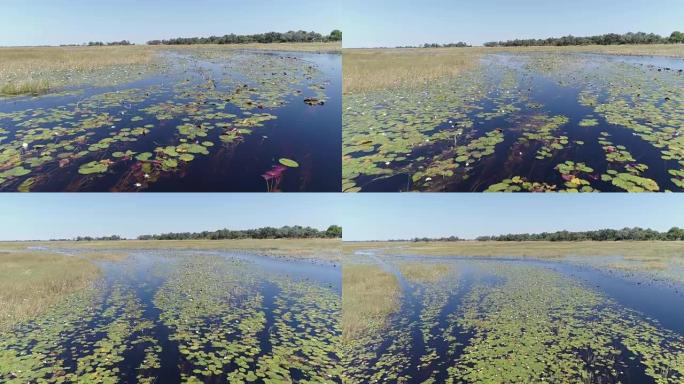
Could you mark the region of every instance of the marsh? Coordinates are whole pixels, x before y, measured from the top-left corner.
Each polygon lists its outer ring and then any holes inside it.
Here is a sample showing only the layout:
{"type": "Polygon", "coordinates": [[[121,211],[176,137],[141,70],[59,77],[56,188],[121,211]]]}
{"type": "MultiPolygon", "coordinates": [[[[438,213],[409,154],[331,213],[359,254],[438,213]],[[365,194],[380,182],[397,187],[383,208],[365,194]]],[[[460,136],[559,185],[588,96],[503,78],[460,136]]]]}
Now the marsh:
{"type": "Polygon", "coordinates": [[[0,77],[0,191],[156,191],[327,192],[340,191],[341,57],[335,44],[259,44],[240,46],[142,47],[2,48],[3,67],[0,77]]]}
{"type": "Polygon", "coordinates": [[[684,66],[684,50],[681,45],[657,47],[477,48],[345,50],[345,81],[343,142],[343,190],[350,192],[441,191],[482,192],[583,192],[604,191],[609,192],[682,191],[684,159],[682,149],[684,66]],[[419,68],[411,77],[409,68],[419,68]]]}
{"type": "Polygon", "coordinates": [[[343,280],[352,283],[356,280],[352,274],[382,276],[362,284],[344,285],[342,339],[345,362],[345,381],[351,383],[376,382],[548,382],[625,383],[680,383],[684,375],[684,311],[672,304],[682,300],[684,289],[681,243],[669,256],[649,255],[640,244],[622,256],[618,247],[612,255],[591,254],[589,246],[567,243],[580,254],[543,242],[527,256],[518,255],[521,245],[510,254],[486,243],[477,249],[468,245],[429,244],[421,245],[381,243],[344,245],[353,267],[345,267],[343,280]],[[658,268],[641,268],[643,261],[660,262],[658,268]],[[385,301],[372,293],[385,292],[385,301]],[[545,253],[538,251],[545,245],[550,246],[545,253]],[[344,321],[356,320],[353,328],[344,321]],[[380,306],[381,301],[392,305],[380,306]]]}
{"type": "MultiPolygon", "coordinates": [[[[147,383],[287,382],[304,381],[327,383],[341,383],[341,364],[338,348],[340,334],[341,272],[334,258],[339,257],[338,241],[235,241],[235,250],[216,243],[194,248],[188,242],[184,246],[145,242],[138,250],[132,242],[109,249],[106,245],[36,244],[23,248],[5,244],[0,259],[1,266],[23,272],[33,290],[62,285],[64,289],[43,291],[40,308],[26,308],[21,299],[36,300],[28,288],[8,297],[4,292],[0,297],[16,317],[0,324],[0,381],[8,383],[44,382],[53,383],[84,381],[96,383],[128,382],[147,383]],[[83,272],[75,275],[58,271],[73,270],[79,264],[83,272]],[[18,295],[18,300],[7,300],[18,295]]],[[[16,286],[17,282],[3,276],[3,288],[16,286]]]]}

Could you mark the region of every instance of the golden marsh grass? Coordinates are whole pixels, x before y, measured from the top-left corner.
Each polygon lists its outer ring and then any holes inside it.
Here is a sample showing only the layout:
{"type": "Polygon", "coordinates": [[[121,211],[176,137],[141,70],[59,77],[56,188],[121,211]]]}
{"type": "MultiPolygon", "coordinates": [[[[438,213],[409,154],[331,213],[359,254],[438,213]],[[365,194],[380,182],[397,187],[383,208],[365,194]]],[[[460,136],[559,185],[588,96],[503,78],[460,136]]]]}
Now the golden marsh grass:
{"type": "Polygon", "coordinates": [[[177,250],[214,250],[255,252],[271,256],[294,257],[313,259],[340,260],[342,240],[336,239],[240,239],[238,240],[132,240],[110,241],[86,241],[82,242],[70,241],[56,241],[0,243],[0,250],[8,248],[21,249],[32,246],[38,246],[50,248],[80,249],[85,251],[87,255],[92,255],[96,257],[103,252],[107,253],[116,258],[126,250],[172,249],[177,250]]]}
{"type": "Polygon", "coordinates": [[[410,262],[400,262],[396,264],[404,278],[409,281],[415,283],[434,283],[444,279],[454,272],[454,266],[447,264],[430,263],[410,262]]]}
{"type": "Polygon", "coordinates": [[[152,62],[156,48],[145,46],[114,46],[110,47],[14,47],[0,48],[0,93],[8,95],[44,93],[60,87],[78,85],[74,82],[79,78],[78,74],[85,74],[120,67],[135,65],[146,65],[152,62]]]}
{"type": "Polygon", "coordinates": [[[343,76],[344,82],[343,89],[344,93],[350,93],[397,88],[413,88],[424,87],[431,82],[446,79],[451,79],[465,70],[476,66],[480,53],[476,50],[462,48],[422,49],[343,49],[343,76]]]}
{"type": "MultiPolygon", "coordinates": [[[[316,52],[341,52],[341,43],[337,42],[328,43],[283,43],[261,44],[219,45],[159,46],[114,46],[92,47],[0,47],[0,95],[10,96],[23,95],[36,95],[51,92],[63,87],[80,85],[103,71],[118,72],[140,72],[155,62],[158,52],[177,50],[204,50],[225,51],[241,49],[316,52]]],[[[126,80],[131,78],[129,73],[125,76],[110,76],[114,79],[126,80]]]]}
{"type": "Polygon", "coordinates": [[[431,82],[452,79],[466,70],[478,66],[478,59],[488,53],[530,53],[539,52],[563,54],[568,53],[591,53],[621,55],[649,55],[679,57],[684,57],[684,44],[669,44],[665,45],[636,45],[602,46],[544,47],[503,47],[435,48],[427,49],[423,48],[343,49],[344,94],[398,88],[415,88],[424,87],[431,82]]]}
{"type": "Polygon", "coordinates": [[[343,341],[347,343],[362,336],[381,331],[387,324],[389,317],[398,310],[401,295],[399,283],[394,275],[384,270],[379,266],[366,264],[353,264],[343,266],[342,281],[342,335],[343,341]]]}
{"type": "Polygon", "coordinates": [[[23,321],[27,320],[41,313],[51,306],[57,303],[69,294],[88,287],[99,275],[99,269],[86,259],[45,252],[15,251],[0,251],[0,333],[23,321]]]}
{"type": "Polygon", "coordinates": [[[622,256],[626,258],[658,259],[664,257],[684,257],[684,242],[644,241],[636,241],[594,242],[590,241],[576,242],[495,242],[461,241],[463,242],[364,242],[344,243],[343,248],[345,254],[350,254],[358,250],[371,249],[380,249],[382,253],[390,255],[458,256],[489,257],[505,257],[560,258],[568,256],[622,256]]]}

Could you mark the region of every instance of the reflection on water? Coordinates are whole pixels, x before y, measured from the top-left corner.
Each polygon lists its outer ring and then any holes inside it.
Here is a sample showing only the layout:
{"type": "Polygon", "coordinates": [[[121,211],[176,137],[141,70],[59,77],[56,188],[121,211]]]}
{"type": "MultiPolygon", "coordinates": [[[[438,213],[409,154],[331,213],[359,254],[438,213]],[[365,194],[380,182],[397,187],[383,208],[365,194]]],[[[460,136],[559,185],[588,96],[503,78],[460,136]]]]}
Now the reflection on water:
{"type": "Polygon", "coordinates": [[[684,121],[682,110],[684,103],[684,60],[677,58],[617,56],[578,54],[498,54],[485,55],[477,69],[464,72],[456,80],[428,84],[424,90],[394,90],[345,95],[343,155],[345,155],[343,187],[345,191],[562,191],[678,191],[684,188],[684,155],[681,128],[684,121]]]}
{"type": "Polygon", "coordinates": [[[60,95],[0,100],[0,190],[63,191],[268,191],[264,175],[276,169],[270,190],[297,191],[339,191],[340,168],[341,86],[341,56],[334,54],[200,50],[178,51],[163,53],[164,68],[159,74],[128,84],[112,87],[78,87],[60,95]],[[282,166],[280,159],[294,160],[298,167],[282,166]],[[318,100],[316,105],[306,105],[306,99],[318,100]]]}
{"type": "Polygon", "coordinates": [[[97,288],[71,297],[66,304],[17,329],[0,340],[0,382],[124,382],[152,383],[205,382],[290,382],[294,380],[341,383],[338,351],[340,300],[339,268],[327,263],[273,258],[243,254],[178,251],[139,251],[122,262],[98,262],[103,271],[103,277],[97,288]]]}
{"type": "MultiPolygon", "coordinates": [[[[684,356],[684,309],[672,304],[682,300],[676,288],[651,285],[627,279],[608,271],[565,261],[546,261],[525,259],[401,256],[388,257],[358,252],[358,261],[368,268],[379,267],[395,276],[398,282],[400,302],[395,312],[389,313],[379,341],[374,335],[364,335],[355,339],[346,360],[349,382],[366,382],[371,378],[380,382],[480,382],[484,380],[507,382],[612,382],[633,383],[680,382],[684,376],[684,368],[678,363],[684,356]]],[[[347,301],[364,300],[362,294],[347,301]]]]}

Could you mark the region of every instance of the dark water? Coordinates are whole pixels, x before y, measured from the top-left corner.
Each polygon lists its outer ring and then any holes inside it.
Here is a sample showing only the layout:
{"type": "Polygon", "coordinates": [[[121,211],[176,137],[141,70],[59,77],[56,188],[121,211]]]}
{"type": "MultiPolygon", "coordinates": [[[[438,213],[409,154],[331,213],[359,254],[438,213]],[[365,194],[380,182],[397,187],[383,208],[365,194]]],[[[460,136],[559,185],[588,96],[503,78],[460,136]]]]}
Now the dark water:
{"type": "MultiPolygon", "coordinates": [[[[87,144],[92,144],[122,129],[153,125],[147,134],[138,137],[136,142],[119,142],[102,151],[97,151],[73,161],[67,166],[60,166],[56,160],[34,167],[23,165],[31,170],[30,174],[0,182],[0,190],[13,191],[29,178],[37,179],[30,188],[34,191],[214,191],[266,192],[267,188],[262,174],[272,169],[282,157],[294,160],[300,165],[284,172],[277,189],[288,192],[331,192],[340,190],[341,168],[341,55],[281,52],[240,52],[235,55],[243,67],[231,67],[233,58],[221,60],[188,55],[182,52],[164,54],[167,65],[162,73],[134,82],[114,87],[86,87],[74,89],[75,95],[0,100],[0,114],[27,110],[70,111],[83,110],[71,119],[31,124],[31,115],[20,119],[32,128],[75,127],[89,115],[106,113],[121,120],[105,127],[89,130],[87,144]],[[218,138],[225,130],[218,127],[210,128],[206,137],[200,137],[198,142],[211,141],[215,145],[208,148],[209,155],[196,155],[194,160],[179,165],[177,169],[157,171],[142,170],[136,159],[112,159],[111,154],[116,151],[153,152],[156,147],[180,144],[177,126],[184,124],[188,113],[181,113],[168,120],[158,120],[153,114],[142,112],[141,109],[169,101],[185,105],[197,105],[210,111],[227,113],[245,117],[245,112],[276,115],[277,119],[264,122],[262,127],[254,127],[251,133],[242,136],[238,142],[224,143],[218,138]],[[260,57],[276,61],[284,57],[295,65],[290,73],[272,73],[294,82],[288,86],[298,93],[284,94],[278,106],[267,104],[258,109],[255,104],[247,108],[228,103],[224,109],[215,103],[224,103],[239,84],[247,84],[268,97],[274,90],[244,73],[253,74],[261,70],[270,73],[268,67],[260,68],[260,57]],[[143,100],[131,101],[124,99],[111,105],[84,104],[89,98],[107,93],[139,89],[147,92],[143,100]],[[115,160],[106,173],[93,176],[79,175],[79,165],[104,159],[115,160]],[[303,102],[305,98],[315,96],[312,85],[322,85],[326,100],[324,105],[309,106],[303,102]],[[315,69],[312,78],[306,80],[300,72],[310,66],[315,69]],[[207,89],[210,79],[215,88],[207,89]],[[145,172],[152,177],[142,177],[145,172]]],[[[22,141],[14,136],[28,127],[17,127],[18,121],[0,118],[0,126],[10,131],[8,140],[0,143],[0,151],[5,148],[21,149],[22,141]]],[[[211,119],[206,120],[200,116],[191,117],[192,124],[215,124],[234,120],[211,119]]],[[[43,140],[30,143],[30,148],[51,142],[43,140]]],[[[26,159],[41,155],[34,151],[23,155],[26,159]]],[[[60,135],[53,142],[66,138],[60,135]]]]}
{"type": "MultiPolygon", "coordinates": [[[[108,324],[112,320],[100,312],[105,310],[114,290],[123,289],[134,294],[143,311],[137,322],[150,321],[152,326],[122,341],[125,346],[124,359],[116,365],[120,382],[137,383],[141,364],[146,359],[146,348],[156,345],[160,347],[158,355],[160,367],[148,371],[157,383],[181,383],[183,375],[197,376],[197,369],[206,369],[185,357],[180,351],[181,345],[173,339],[173,333],[182,331],[168,326],[162,319],[163,309],[155,303],[155,299],[168,283],[174,284],[184,263],[193,262],[193,258],[208,258],[212,260],[223,260],[245,272],[231,272],[256,276],[256,283],[245,299],[259,295],[263,298],[257,311],[264,312],[266,323],[257,335],[259,352],[255,357],[256,362],[278,354],[273,343],[298,343],[316,335],[310,333],[309,327],[323,327],[333,332],[338,332],[328,327],[338,320],[330,314],[326,315],[333,321],[323,324],[302,323],[296,309],[292,309],[294,317],[286,320],[293,327],[295,334],[287,336],[287,330],[279,330],[278,322],[283,314],[298,305],[319,305],[308,301],[307,296],[294,295],[281,292],[282,284],[303,283],[313,289],[330,290],[336,297],[341,297],[341,268],[331,263],[322,261],[306,261],[290,258],[276,258],[246,253],[151,250],[132,252],[129,258],[121,262],[101,261],[97,262],[103,272],[102,282],[104,300],[102,309],[95,308],[95,317],[76,334],[87,334],[85,340],[92,345],[105,337],[105,333],[92,333],[87,329],[102,329],[102,324],[108,324]],[[272,339],[273,332],[285,332],[285,339],[272,339]],[[133,337],[143,337],[143,342],[133,342],[133,337]]],[[[228,374],[240,368],[234,361],[225,366],[223,374],[206,376],[200,380],[206,383],[221,383],[230,382],[228,374]]],[[[72,351],[63,353],[64,366],[75,371],[77,362],[89,351],[72,351]]],[[[228,333],[230,328],[208,314],[201,314],[207,322],[201,333],[213,329],[224,329],[228,333]]],[[[292,380],[311,378],[311,372],[303,372],[294,364],[289,369],[292,380]]],[[[58,341],[69,351],[69,346],[77,340],[64,334],[63,339],[58,341]]],[[[82,251],[61,250],[60,252],[77,258],[82,251]]],[[[116,312],[115,317],[125,319],[125,312],[116,312]]],[[[331,377],[332,382],[342,382],[338,377],[331,377]]],[[[171,316],[188,316],[188,313],[178,313],[171,316]]],[[[219,349],[215,351],[210,349],[205,352],[223,353],[219,349]]],[[[242,339],[228,341],[240,344],[242,339]]],[[[55,377],[47,377],[49,383],[54,381],[55,377]]],[[[192,281],[187,292],[192,292],[192,281]]],[[[325,339],[313,342],[325,343],[325,339]]],[[[0,382],[3,373],[0,369],[0,382]]],[[[211,284],[205,287],[211,289],[211,284]]]]}
{"type": "MultiPolygon", "coordinates": [[[[452,335],[459,342],[455,347],[438,335],[454,320],[448,317],[457,313],[464,297],[475,285],[496,286],[503,282],[499,277],[490,274],[478,266],[483,263],[507,266],[525,265],[551,270],[569,278],[579,281],[588,289],[598,292],[625,308],[635,311],[656,324],[684,336],[684,307],[674,304],[682,301],[681,287],[650,284],[645,280],[641,281],[627,278],[609,271],[588,266],[572,264],[567,262],[511,258],[442,257],[408,256],[379,257],[373,252],[358,252],[378,262],[382,268],[396,276],[403,294],[400,310],[392,322],[392,327],[400,327],[400,332],[411,334],[411,343],[404,346],[403,352],[410,357],[411,364],[402,368],[402,376],[411,377],[410,382],[420,383],[432,376],[440,383],[448,378],[447,368],[453,365],[469,344],[473,334],[457,325],[453,329],[452,335]],[[431,289],[430,284],[412,284],[405,279],[394,263],[404,261],[453,265],[458,273],[459,283],[456,290],[452,292],[446,305],[440,309],[438,325],[431,330],[434,336],[430,345],[439,355],[429,366],[420,366],[420,358],[426,354],[426,347],[420,330],[424,308],[423,302],[426,291],[431,289]]],[[[616,343],[614,347],[622,351],[623,361],[621,382],[632,383],[655,383],[654,379],[647,375],[643,363],[620,343],[616,343]]],[[[392,340],[388,339],[377,351],[379,356],[385,353],[392,340]]]]}
{"type": "MultiPolygon", "coordinates": [[[[653,80],[668,82],[681,93],[684,82],[684,59],[664,57],[638,56],[620,56],[589,54],[565,55],[568,60],[560,64],[562,76],[555,72],[543,73],[527,65],[536,55],[518,54],[489,54],[482,60],[486,81],[482,86],[490,90],[485,98],[476,103],[475,109],[465,113],[469,121],[474,121],[474,126],[467,136],[470,141],[498,129],[503,131],[504,141],[496,145],[494,154],[471,164],[466,172],[457,169],[455,177],[432,181],[429,186],[413,183],[410,173],[397,172],[393,175],[379,178],[361,176],[355,182],[366,192],[384,192],[422,190],[429,191],[482,192],[492,185],[517,176],[532,182],[546,183],[563,190],[565,181],[555,167],[559,164],[568,161],[587,164],[594,171],[580,177],[588,181],[593,189],[608,192],[625,192],[608,181],[600,179],[611,166],[599,141],[601,132],[608,132],[613,146],[625,146],[635,160],[632,164],[645,164],[649,168],[638,175],[656,181],[661,190],[682,191],[680,187],[673,183],[669,171],[683,168],[676,159],[664,160],[660,149],[635,134],[631,128],[609,123],[603,115],[594,111],[594,107],[579,104],[580,93],[591,88],[601,102],[607,99],[611,83],[607,80],[600,85],[589,77],[595,72],[603,71],[619,81],[629,81],[628,76],[638,76],[640,80],[653,80]],[[540,115],[568,117],[569,121],[553,133],[554,138],[566,135],[570,144],[559,150],[552,151],[552,156],[541,160],[536,158],[536,151],[543,146],[535,141],[525,144],[517,143],[523,132],[519,127],[532,116],[540,115]],[[477,116],[481,112],[496,112],[503,105],[513,105],[521,110],[487,120],[477,116]],[[516,83],[509,93],[504,93],[500,86],[504,75],[513,73],[516,83]],[[598,119],[598,126],[580,127],[580,121],[586,118],[598,119]],[[578,64],[573,60],[582,60],[578,67],[569,67],[578,64]],[[584,141],[583,145],[574,145],[575,141],[584,141]],[[625,72],[624,78],[617,76],[621,71],[625,72]]],[[[422,156],[428,159],[455,157],[453,152],[454,146],[466,145],[468,140],[453,141],[417,146],[406,160],[392,163],[398,169],[412,165],[410,160],[422,156]]],[[[453,130],[452,125],[444,123],[436,127],[434,131],[453,130]]],[[[619,96],[631,103],[630,95],[619,96]]],[[[663,109],[663,103],[652,105],[658,109],[663,109]]],[[[658,94],[658,89],[643,91],[658,94]]],[[[656,133],[667,126],[655,128],[656,133]]]]}

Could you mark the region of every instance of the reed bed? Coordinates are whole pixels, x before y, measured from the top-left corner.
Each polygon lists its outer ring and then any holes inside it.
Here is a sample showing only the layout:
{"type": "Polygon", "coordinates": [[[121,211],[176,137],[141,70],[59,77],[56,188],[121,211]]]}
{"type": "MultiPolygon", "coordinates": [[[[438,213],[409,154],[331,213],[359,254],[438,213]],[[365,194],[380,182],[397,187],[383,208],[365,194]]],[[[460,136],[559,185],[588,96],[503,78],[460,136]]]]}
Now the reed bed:
{"type": "Polygon", "coordinates": [[[378,249],[380,253],[391,255],[458,256],[489,257],[502,257],[561,258],[569,256],[622,256],[626,258],[650,259],[671,258],[684,258],[684,242],[678,241],[616,241],[594,242],[590,241],[570,242],[550,242],[546,241],[514,242],[493,242],[463,241],[461,242],[364,242],[344,243],[343,252],[347,255],[359,250],[378,249]]]}
{"type": "Polygon", "coordinates": [[[344,81],[343,90],[345,94],[399,88],[424,88],[432,82],[439,80],[451,80],[466,70],[476,66],[480,55],[479,50],[459,48],[445,48],[441,49],[343,49],[343,75],[344,81]]]}
{"type": "Polygon", "coordinates": [[[347,49],[343,49],[343,64],[344,86],[344,94],[400,88],[424,88],[432,82],[451,79],[478,65],[478,59],[487,53],[531,53],[538,52],[563,54],[564,53],[590,53],[620,55],[684,57],[684,44],[669,44],[665,45],[631,45],[597,46],[545,47],[507,47],[433,48],[427,48],[347,49]]]}
{"type": "Polygon", "coordinates": [[[87,259],[68,256],[48,252],[12,251],[0,251],[0,333],[19,323],[30,319],[48,309],[73,292],[89,287],[99,275],[99,269],[87,259]]]}
{"type": "Polygon", "coordinates": [[[105,47],[22,47],[0,48],[0,94],[7,96],[27,94],[37,95],[51,92],[63,87],[79,85],[83,80],[84,76],[92,75],[101,71],[131,69],[131,66],[145,66],[151,64],[154,59],[154,53],[159,48],[143,46],[109,46],[105,47]]]}
{"type": "Polygon", "coordinates": [[[279,257],[294,257],[306,259],[320,259],[336,261],[341,260],[341,239],[237,239],[235,240],[132,240],[110,241],[48,241],[0,243],[0,250],[8,248],[21,249],[32,246],[67,249],[83,250],[86,254],[95,257],[103,252],[112,254],[114,258],[126,250],[148,250],[152,249],[165,250],[169,249],[180,250],[198,250],[241,251],[250,252],[279,257]]]}
{"type": "Polygon", "coordinates": [[[399,262],[397,265],[403,277],[407,280],[414,283],[434,283],[442,280],[454,272],[454,266],[449,264],[428,263],[412,262],[399,262]]]}
{"type": "Polygon", "coordinates": [[[389,317],[398,310],[400,301],[400,286],[395,276],[376,265],[362,264],[352,264],[343,266],[342,283],[343,288],[342,299],[342,335],[343,341],[348,342],[363,336],[368,336],[383,329],[388,323],[389,317]]]}

